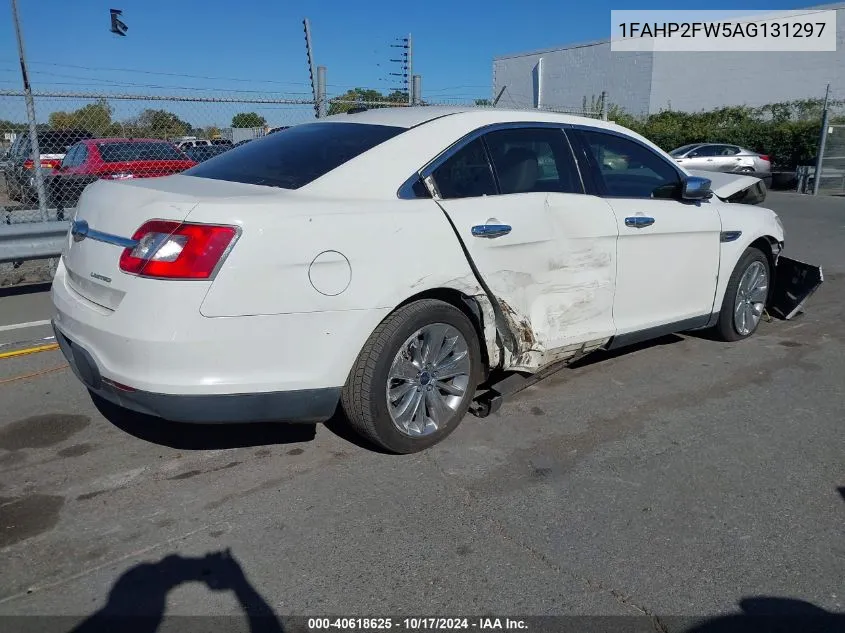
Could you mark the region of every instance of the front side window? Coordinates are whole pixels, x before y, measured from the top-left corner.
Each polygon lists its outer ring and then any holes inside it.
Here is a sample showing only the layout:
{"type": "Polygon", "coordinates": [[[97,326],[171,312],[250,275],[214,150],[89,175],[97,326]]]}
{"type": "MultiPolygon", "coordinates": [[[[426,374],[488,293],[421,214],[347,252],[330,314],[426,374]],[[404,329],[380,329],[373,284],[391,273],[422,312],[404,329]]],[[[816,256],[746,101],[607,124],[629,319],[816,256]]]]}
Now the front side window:
{"type": "Polygon", "coordinates": [[[688,144],[671,151],[670,155],[677,158],[683,156],[687,152],[694,148],[699,146],[699,144],[688,144]]]}
{"type": "Polygon", "coordinates": [[[496,194],[496,187],[491,168],[483,142],[478,138],[467,144],[434,170],[432,174],[441,199],[476,197],[496,194]]]}
{"type": "Polygon", "coordinates": [[[300,124],[287,129],[284,134],[271,134],[236,147],[195,166],[182,173],[189,176],[291,189],[297,189],[310,183],[338,167],[403,132],[406,128],[391,126],[354,123],[323,123],[300,124]]]}
{"type": "Polygon", "coordinates": [[[562,130],[553,128],[516,128],[495,131],[487,134],[485,138],[499,182],[501,194],[532,192],[584,193],[582,188],[572,153],[562,130]]]}
{"type": "Polygon", "coordinates": [[[695,150],[689,154],[689,158],[707,157],[711,157],[719,155],[718,146],[711,145],[707,145],[699,148],[695,150]]]}
{"type": "Polygon", "coordinates": [[[597,178],[604,186],[605,195],[613,197],[644,198],[675,198],[680,191],[681,179],[679,172],[666,160],[650,149],[639,143],[613,134],[590,130],[582,132],[582,136],[595,161],[598,173],[597,178]]]}

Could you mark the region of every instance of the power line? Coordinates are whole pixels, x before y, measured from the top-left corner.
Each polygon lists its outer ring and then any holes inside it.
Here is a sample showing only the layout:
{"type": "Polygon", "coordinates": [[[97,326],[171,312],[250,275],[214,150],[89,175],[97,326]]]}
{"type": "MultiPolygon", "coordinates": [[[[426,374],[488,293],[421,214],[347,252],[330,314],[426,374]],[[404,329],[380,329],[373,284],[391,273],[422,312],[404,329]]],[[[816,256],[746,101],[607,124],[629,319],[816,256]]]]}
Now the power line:
{"type": "MultiPolygon", "coordinates": [[[[45,86],[84,86],[98,88],[102,89],[112,87],[142,87],[162,89],[182,88],[188,91],[206,91],[225,92],[241,94],[256,94],[260,95],[275,94],[311,96],[310,92],[294,92],[274,93],[266,91],[260,91],[229,89],[223,89],[214,87],[206,88],[189,88],[185,89],[179,86],[126,83],[114,82],[106,84],[100,83],[70,82],[52,81],[39,82],[39,84],[45,86]]],[[[19,85],[19,81],[7,80],[0,80],[0,83],[19,85]]],[[[100,96],[109,97],[109,93],[104,93],[100,96]]]]}
{"type": "MultiPolygon", "coordinates": [[[[97,67],[51,62],[28,61],[29,64],[79,69],[83,70],[96,71],[131,72],[142,74],[211,80],[232,81],[259,83],[269,83],[289,85],[305,86],[310,85],[306,82],[290,82],[267,79],[258,79],[195,75],[189,74],[133,69],[110,67],[97,67]]],[[[7,62],[13,62],[13,60],[4,59],[0,59],[0,61],[7,62]]]]}

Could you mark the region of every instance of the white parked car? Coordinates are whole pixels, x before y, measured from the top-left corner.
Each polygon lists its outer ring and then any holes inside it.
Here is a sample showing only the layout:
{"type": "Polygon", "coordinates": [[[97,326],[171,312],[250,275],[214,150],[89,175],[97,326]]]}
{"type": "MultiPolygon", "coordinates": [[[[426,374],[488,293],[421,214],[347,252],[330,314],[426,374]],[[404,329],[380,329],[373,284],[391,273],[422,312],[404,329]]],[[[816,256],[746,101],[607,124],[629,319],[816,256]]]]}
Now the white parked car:
{"type": "Polygon", "coordinates": [[[181,150],[197,147],[209,146],[213,145],[212,141],[207,139],[190,139],[186,140],[183,140],[175,143],[176,147],[181,150]]]}
{"type": "Polygon", "coordinates": [[[653,143],[616,124],[537,111],[419,107],[382,109],[333,116],[249,142],[176,175],[163,178],[93,183],[82,194],[52,289],[57,340],[77,375],[92,392],[121,406],[176,421],[324,421],[341,406],[355,430],[390,451],[408,453],[433,445],[453,431],[470,407],[478,385],[499,374],[530,373],[601,348],[614,348],[673,332],[712,327],[725,340],[740,340],[755,332],[767,301],[784,236],[780,220],[770,209],[722,201],[756,179],[739,176],[711,189],[709,180],[689,174],[653,143]],[[627,168],[601,166],[603,153],[627,156],[627,168]]]}

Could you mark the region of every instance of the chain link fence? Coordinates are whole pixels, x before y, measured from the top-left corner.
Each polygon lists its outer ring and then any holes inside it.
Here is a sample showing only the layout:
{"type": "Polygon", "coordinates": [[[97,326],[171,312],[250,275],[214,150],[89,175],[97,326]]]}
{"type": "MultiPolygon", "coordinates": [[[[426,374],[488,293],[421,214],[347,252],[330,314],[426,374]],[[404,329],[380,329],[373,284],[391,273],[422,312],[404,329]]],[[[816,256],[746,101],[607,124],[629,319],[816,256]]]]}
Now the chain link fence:
{"type": "Polygon", "coordinates": [[[825,195],[845,195],[845,124],[828,125],[826,140],[821,162],[821,170],[818,193],[825,195]]]}
{"type": "MultiPolygon", "coordinates": [[[[151,178],[174,174],[252,140],[314,119],[319,113],[338,114],[356,108],[409,107],[408,100],[364,100],[334,97],[319,105],[312,100],[254,96],[219,96],[62,93],[34,93],[37,121],[38,161],[34,157],[23,92],[0,91],[0,225],[69,220],[84,187],[99,179],[151,178]],[[43,201],[39,196],[38,177],[43,180],[43,201]]],[[[0,262],[0,287],[50,280],[51,267],[48,261],[0,262]]],[[[422,102],[418,105],[493,108],[487,99],[470,102],[422,102]]],[[[602,113],[572,106],[551,111],[599,118],[602,113]]]]}

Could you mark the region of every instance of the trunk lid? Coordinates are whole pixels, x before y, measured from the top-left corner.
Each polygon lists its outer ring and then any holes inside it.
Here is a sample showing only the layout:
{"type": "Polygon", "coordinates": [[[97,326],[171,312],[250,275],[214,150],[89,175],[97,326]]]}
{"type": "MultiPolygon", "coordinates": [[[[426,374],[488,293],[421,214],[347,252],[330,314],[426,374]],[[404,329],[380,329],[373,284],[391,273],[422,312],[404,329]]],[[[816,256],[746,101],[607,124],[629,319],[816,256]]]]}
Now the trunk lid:
{"type": "Polygon", "coordinates": [[[129,161],[104,163],[98,172],[101,177],[108,177],[114,174],[131,174],[137,178],[146,178],[166,176],[181,172],[195,165],[195,161],[187,160],[164,160],[142,161],[129,161]]]}
{"type": "MultiPolygon", "coordinates": [[[[147,221],[153,219],[184,221],[199,202],[210,197],[217,199],[253,195],[256,188],[234,183],[176,175],[159,178],[116,181],[98,180],[87,187],[80,198],[74,218],[77,231],[86,224],[89,236],[68,234],[63,256],[68,286],[88,300],[110,310],[116,310],[125,295],[138,283],[159,282],[123,273],[119,267],[119,260],[125,246],[120,244],[120,239],[129,240],[138,228],[147,221]]],[[[199,281],[181,283],[211,283],[199,281]]]]}

